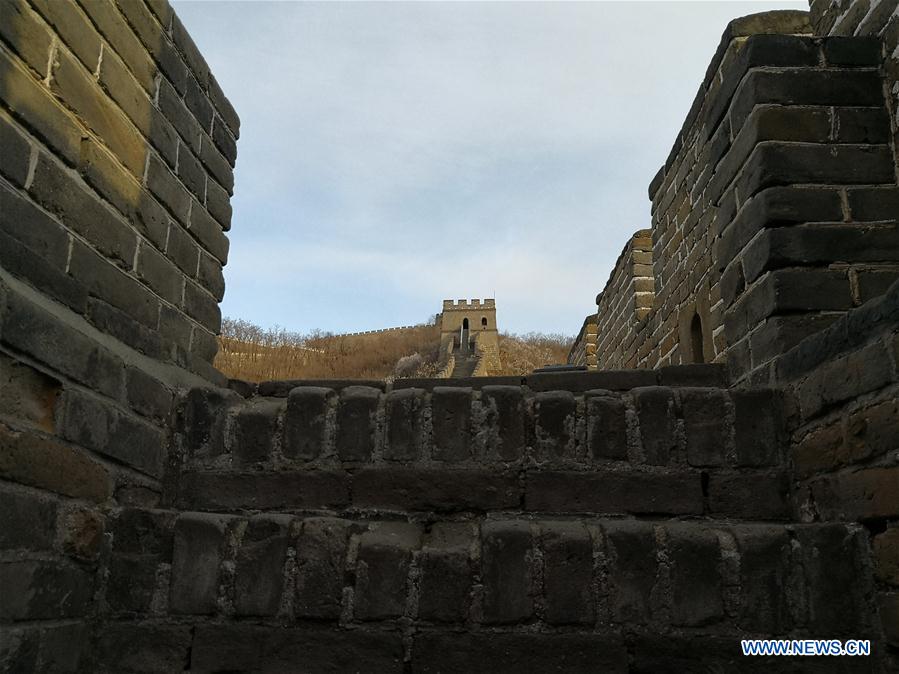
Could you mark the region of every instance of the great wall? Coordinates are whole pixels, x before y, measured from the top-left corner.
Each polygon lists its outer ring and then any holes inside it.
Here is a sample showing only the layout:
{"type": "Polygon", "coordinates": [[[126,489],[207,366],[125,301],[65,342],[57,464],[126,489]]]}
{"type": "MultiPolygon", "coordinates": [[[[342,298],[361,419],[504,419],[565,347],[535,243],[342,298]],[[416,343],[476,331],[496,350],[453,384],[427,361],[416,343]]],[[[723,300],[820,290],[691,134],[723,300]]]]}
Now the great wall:
{"type": "MultiPolygon", "coordinates": [[[[749,672],[887,672],[899,670],[899,17],[896,0],[813,0],[809,13],[778,10],[729,23],[671,155],[650,186],[653,223],[630,239],[570,355],[588,370],[446,380],[231,382],[212,367],[220,324],[239,118],[167,0],[0,0],[0,670],[14,672],[749,672]],[[871,639],[868,657],[743,657],[741,638],[871,639]]],[[[447,327],[446,348],[466,347],[462,325],[447,327]]]]}

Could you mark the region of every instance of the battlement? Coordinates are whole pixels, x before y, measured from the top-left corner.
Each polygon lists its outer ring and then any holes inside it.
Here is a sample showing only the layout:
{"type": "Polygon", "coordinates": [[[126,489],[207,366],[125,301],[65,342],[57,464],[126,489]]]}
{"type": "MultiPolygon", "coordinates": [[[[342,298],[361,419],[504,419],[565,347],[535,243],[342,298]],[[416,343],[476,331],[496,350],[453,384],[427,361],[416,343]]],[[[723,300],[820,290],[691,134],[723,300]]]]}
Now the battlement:
{"type": "Polygon", "coordinates": [[[463,299],[459,299],[455,301],[449,299],[443,301],[443,311],[454,311],[479,310],[490,309],[495,310],[495,299],[473,299],[469,300],[463,299]]]}

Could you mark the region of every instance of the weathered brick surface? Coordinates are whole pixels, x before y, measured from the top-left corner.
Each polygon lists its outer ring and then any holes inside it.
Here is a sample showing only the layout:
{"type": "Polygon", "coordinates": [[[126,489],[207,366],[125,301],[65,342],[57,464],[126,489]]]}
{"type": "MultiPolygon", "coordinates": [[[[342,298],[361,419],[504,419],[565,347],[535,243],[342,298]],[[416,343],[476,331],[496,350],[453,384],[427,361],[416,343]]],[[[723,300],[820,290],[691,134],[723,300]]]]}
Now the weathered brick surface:
{"type": "Polygon", "coordinates": [[[287,552],[289,519],[285,518],[259,517],[251,519],[242,537],[236,560],[235,577],[235,611],[237,615],[256,616],[271,616],[276,614],[280,605],[283,586],[283,569],[287,552]]]}
{"type": "Polygon", "coordinates": [[[533,613],[533,575],[529,559],[533,545],[531,536],[530,525],[526,520],[505,522],[487,522],[482,527],[481,550],[481,576],[484,584],[483,613],[484,622],[488,624],[501,624],[521,622],[529,619],[533,613]]]}
{"type": "Polygon", "coordinates": [[[336,439],[337,451],[340,457],[345,460],[365,460],[370,458],[374,449],[377,420],[376,416],[379,403],[379,392],[371,387],[352,386],[341,391],[337,410],[338,428],[336,439]]]}
{"type": "Polygon", "coordinates": [[[469,523],[442,523],[434,526],[423,541],[420,558],[420,572],[418,608],[418,615],[421,619],[438,622],[464,622],[468,615],[472,582],[472,569],[471,552],[474,541],[473,530],[469,523]]]}
{"type": "Polygon", "coordinates": [[[350,527],[348,522],[331,518],[314,518],[305,520],[297,544],[297,573],[296,578],[295,613],[299,618],[337,619],[341,613],[342,589],[344,585],[344,572],[350,527]]]}
{"type": "Polygon", "coordinates": [[[210,614],[216,611],[219,588],[220,566],[224,560],[225,536],[228,519],[213,515],[187,514],[181,516],[175,526],[171,589],[169,599],[172,612],[178,614],[210,614]]]}
{"type": "Polygon", "coordinates": [[[278,509],[345,507],[349,502],[349,480],[346,474],[333,471],[318,470],[312,471],[266,473],[262,472],[188,472],[182,477],[180,504],[186,507],[194,507],[201,510],[224,511],[251,509],[273,510],[278,509]]]}
{"type": "Polygon", "coordinates": [[[432,454],[435,459],[446,461],[464,461],[472,455],[471,420],[471,388],[435,387],[432,392],[432,407],[433,447],[432,454]]]}
{"type": "Polygon", "coordinates": [[[420,532],[417,526],[406,524],[384,523],[361,535],[356,568],[355,615],[362,620],[372,620],[401,617],[406,611],[408,576],[412,553],[420,545],[420,532]]]}
{"type": "Polygon", "coordinates": [[[552,624],[592,624],[595,619],[594,601],[592,596],[593,562],[593,546],[590,534],[581,522],[560,522],[541,526],[541,542],[544,566],[545,609],[546,621],[552,624]]]}
{"type": "Polygon", "coordinates": [[[0,563],[0,593],[5,598],[0,607],[0,619],[7,621],[14,620],[41,620],[82,616],[88,612],[94,585],[92,576],[77,566],[43,561],[9,561],[0,563]]]}

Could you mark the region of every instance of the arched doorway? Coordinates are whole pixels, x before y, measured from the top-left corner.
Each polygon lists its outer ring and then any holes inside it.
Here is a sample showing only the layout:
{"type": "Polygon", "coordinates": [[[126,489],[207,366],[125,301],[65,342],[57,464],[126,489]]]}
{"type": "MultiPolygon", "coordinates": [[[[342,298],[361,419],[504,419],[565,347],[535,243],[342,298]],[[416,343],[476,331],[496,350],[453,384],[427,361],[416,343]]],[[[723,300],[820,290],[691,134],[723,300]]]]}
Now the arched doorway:
{"type": "Polygon", "coordinates": [[[460,348],[462,352],[467,352],[469,349],[469,319],[467,318],[463,318],[462,325],[460,333],[460,348]]]}
{"type": "Polygon", "coordinates": [[[695,363],[704,363],[704,344],[701,317],[695,312],[691,322],[690,329],[692,360],[695,363]]]}

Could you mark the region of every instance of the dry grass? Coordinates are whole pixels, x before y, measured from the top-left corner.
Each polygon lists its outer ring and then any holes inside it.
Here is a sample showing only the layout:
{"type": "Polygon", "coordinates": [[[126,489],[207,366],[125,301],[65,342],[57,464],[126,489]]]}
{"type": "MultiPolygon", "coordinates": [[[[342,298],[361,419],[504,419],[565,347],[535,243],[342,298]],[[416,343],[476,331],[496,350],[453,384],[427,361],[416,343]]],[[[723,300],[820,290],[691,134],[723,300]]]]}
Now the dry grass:
{"type": "Polygon", "coordinates": [[[420,354],[415,372],[427,373],[429,362],[435,373],[439,344],[439,333],[435,325],[425,325],[405,330],[371,335],[347,336],[335,336],[317,331],[304,336],[278,328],[265,329],[243,320],[224,319],[219,351],[214,365],[228,377],[250,381],[293,379],[346,378],[384,378],[393,376],[396,365],[402,357],[420,354]]]}
{"type": "Polygon", "coordinates": [[[529,333],[524,335],[501,333],[499,337],[499,352],[501,364],[501,375],[522,375],[529,374],[535,369],[549,365],[566,363],[569,350],[573,342],[573,338],[558,334],[529,333]]]}
{"type": "MultiPolygon", "coordinates": [[[[247,321],[225,318],[223,322],[220,349],[214,365],[230,378],[254,381],[297,379],[325,379],[354,378],[433,377],[438,373],[439,331],[434,323],[413,328],[370,335],[336,336],[316,331],[304,336],[278,328],[264,329],[247,321]]],[[[496,374],[513,375],[526,374],[547,364],[565,362],[572,340],[566,336],[530,333],[522,336],[501,333],[499,343],[502,371],[496,374]]]]}

